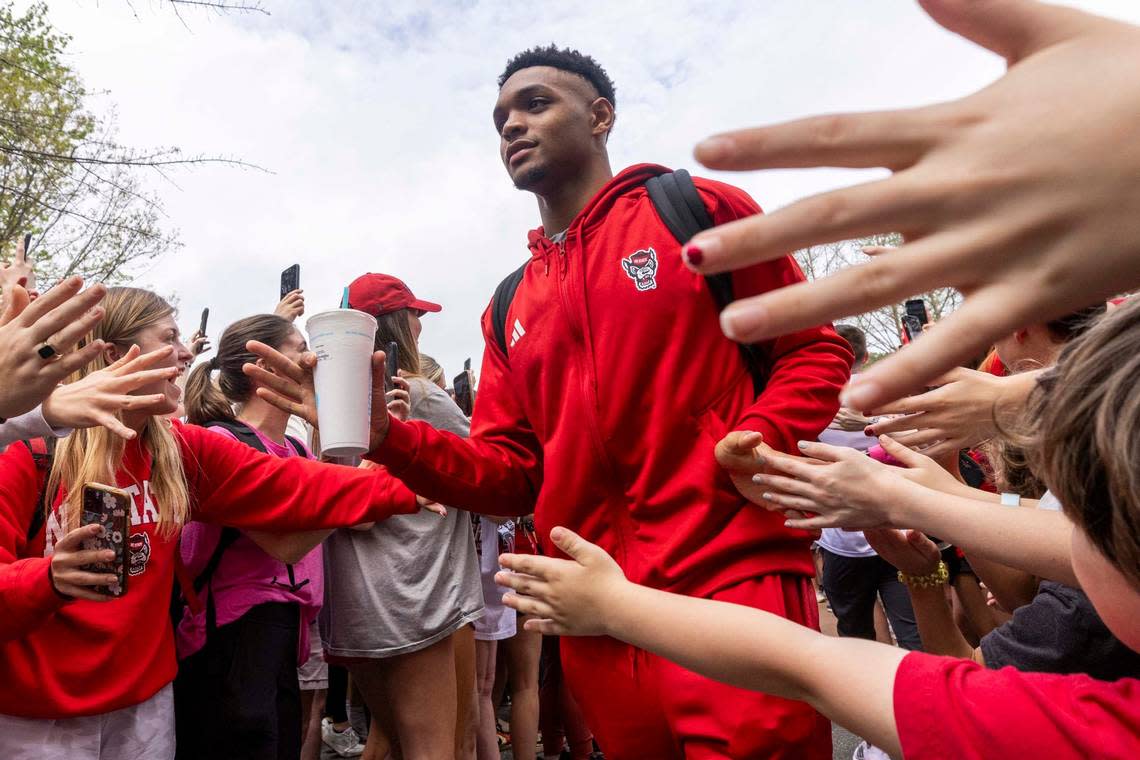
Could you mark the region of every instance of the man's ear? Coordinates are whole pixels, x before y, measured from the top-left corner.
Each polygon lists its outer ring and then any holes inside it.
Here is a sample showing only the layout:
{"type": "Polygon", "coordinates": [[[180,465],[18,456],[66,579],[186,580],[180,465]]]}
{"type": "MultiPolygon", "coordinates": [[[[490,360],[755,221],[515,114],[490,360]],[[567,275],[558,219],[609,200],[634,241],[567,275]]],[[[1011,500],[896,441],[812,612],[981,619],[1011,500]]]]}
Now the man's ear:
{"type": "Polygon", "coordinates": [[[271,374],[276,375],[278,374],[272,366],[267,363],[264,359],[258,358],[254,365],[260,368],[271,374]]]}
{"type": "Polygon", "coordinates": [[[598,97],[590,105],[591,116],[592,120],[592,133],[596,136],[604,136],[604,139],[608,141],[609,134],[612,130],[616,116],[613,104],[604,97],[598,97]]]}

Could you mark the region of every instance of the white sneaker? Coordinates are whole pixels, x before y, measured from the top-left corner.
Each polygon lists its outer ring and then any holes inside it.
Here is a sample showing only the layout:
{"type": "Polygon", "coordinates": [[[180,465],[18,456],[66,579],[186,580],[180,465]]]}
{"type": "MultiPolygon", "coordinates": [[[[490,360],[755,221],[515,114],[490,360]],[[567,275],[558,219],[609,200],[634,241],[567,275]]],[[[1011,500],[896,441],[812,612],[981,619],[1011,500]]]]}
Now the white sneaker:
{"type": "Polygon", "coordinates": [[[875,746],[870,744],[864,740],[856,748],[853,754],[853,760],[892,760],[887,753],[875,746]]]}
{"type": "Polygon", "coordinates": [[[363,754],[364,747],[355,731],[351,726],[342,731],[336,730],[329,718],[325,717],[321,723],[321,732],[322,742],[333,750],[339,757],[355,757],[363,754]]]}

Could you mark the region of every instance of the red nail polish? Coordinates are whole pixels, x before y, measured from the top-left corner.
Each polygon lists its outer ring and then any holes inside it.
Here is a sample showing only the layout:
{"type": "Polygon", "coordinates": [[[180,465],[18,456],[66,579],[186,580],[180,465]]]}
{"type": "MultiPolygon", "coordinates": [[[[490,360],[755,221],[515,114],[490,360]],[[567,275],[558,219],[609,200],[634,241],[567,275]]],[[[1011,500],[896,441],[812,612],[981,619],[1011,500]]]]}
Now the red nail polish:
{"type": "Polygon", "coordinates": [[[699,266],[703,261],[703,253],[698,246],[691,244],[684,249],[684,255],[688,263],[692,266],[699,266]]]}
{"type": "Polygon", "coordinates": [[[866,427],[863,432],[864,432],[864,435],[869,437],[875,435],[873,428],[869,427],[866,427]]]}

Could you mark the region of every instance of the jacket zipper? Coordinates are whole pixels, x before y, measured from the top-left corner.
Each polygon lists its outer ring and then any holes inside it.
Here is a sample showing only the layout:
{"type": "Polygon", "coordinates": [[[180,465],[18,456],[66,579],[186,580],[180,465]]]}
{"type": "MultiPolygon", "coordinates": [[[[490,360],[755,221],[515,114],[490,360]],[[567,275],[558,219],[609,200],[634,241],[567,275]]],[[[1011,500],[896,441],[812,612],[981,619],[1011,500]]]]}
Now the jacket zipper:
{"type": "MultiPolygon", "coordinates": [[[[606,450],[598,419],[597,384],[591,359],[592,345],[587,335],[584,320],[579,319],[580,310],[571,307],[579,293],[569,293],[570,283],[563,284],[568,276],[569,256],[566,250],[573,234],[569,232],[558,245],[559,268],[561,272],[558,284],[560,299],[573,335],[579,347],[578,357],[582,376],[580,392],[589,406],[586,415],[590,438],[597,458],[605,473],[612,496],[620,496],[624,491],[614,463],[606,450]]],[[[616,531],[621,555],[618,559],[628,572],[629,547],[629,515],[623,511],[611,523],[616,531]]],[[[582,287],[584,291],[585,266],[584,255],[580,250],[579,261],[579,270],[583,279],[582,287]]]]}

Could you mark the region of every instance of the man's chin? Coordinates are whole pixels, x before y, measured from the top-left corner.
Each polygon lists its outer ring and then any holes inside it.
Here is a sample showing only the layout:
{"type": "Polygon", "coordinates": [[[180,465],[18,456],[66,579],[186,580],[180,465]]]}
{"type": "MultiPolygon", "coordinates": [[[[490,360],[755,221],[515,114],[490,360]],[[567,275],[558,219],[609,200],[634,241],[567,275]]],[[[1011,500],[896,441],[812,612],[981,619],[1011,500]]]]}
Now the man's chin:
{"type": "Polygon", "coordinates": [[[547,171],[542,167],[525,168],[511,178],[517,189],[524,191],[536,192],[543,183],[547,176],[547,171]]]}

